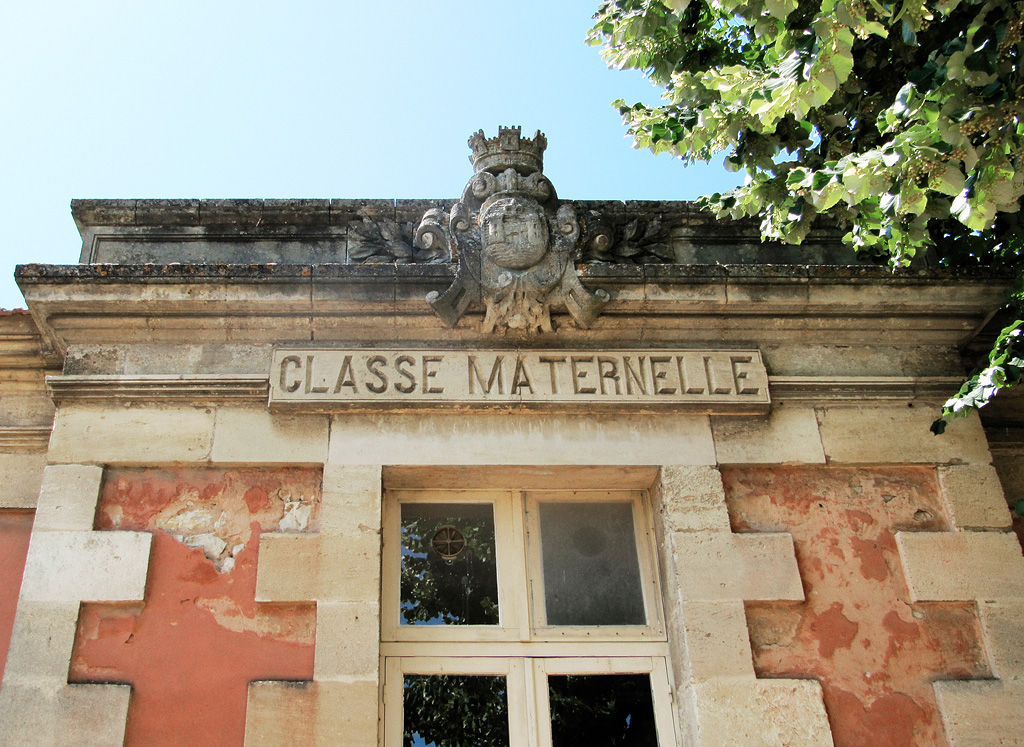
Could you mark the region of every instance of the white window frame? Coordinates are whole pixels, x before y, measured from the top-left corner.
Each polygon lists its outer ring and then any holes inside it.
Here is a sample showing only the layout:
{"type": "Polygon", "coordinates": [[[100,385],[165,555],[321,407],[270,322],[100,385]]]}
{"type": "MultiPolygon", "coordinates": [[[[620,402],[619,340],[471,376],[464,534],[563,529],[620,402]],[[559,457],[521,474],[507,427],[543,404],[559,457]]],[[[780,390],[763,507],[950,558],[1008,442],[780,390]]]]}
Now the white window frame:
{"type": "Polygon", "coordinates": [[[381,644],[383,724],[380,743],[385,747],[401,747],[403,734],[403,686],[405,674],[482,674],[506,676],[511,747],[551,747],[547,675],[642,673],[650,677],[660,747],[676,744],[670,668],[650,501],[645,490],[515,490],[493,489],[418,490],[404,487],[387,491],[384,503],[381,644]],[[547,626],[543,612],[543,586],[538,503],[545,501],[572,502],[616,501],[632,503],[633,526],[647,625],[622,626],[547,626]],[[401,505],[408,502],[437,503],[491,503],[494,507],[495,545],[498,579],[499,624],[492,626],[469,625],[400,625],[401,505]]]}

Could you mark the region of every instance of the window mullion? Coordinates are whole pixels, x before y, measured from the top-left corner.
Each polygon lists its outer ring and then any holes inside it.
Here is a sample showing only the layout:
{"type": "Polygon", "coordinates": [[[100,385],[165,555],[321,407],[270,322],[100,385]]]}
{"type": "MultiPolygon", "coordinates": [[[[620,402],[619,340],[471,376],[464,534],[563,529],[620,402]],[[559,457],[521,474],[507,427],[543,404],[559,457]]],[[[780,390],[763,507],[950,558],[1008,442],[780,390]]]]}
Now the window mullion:
{"type": "Polygon", "coordinates": [[[545,659],[539,658],[527,659],[530,679],[530,691],[533,700],[535,719],[535,727],[533,731],[536,741],[536,747],[552,747],[552,740],[550,706],[548,698],[548,688],[546,672],[544,667],[545,659]]]}
{"type": "Polygon", "coordinates": [[[529,660],[521,659],[511,659],[507,681],[507,691],[510,733],[510,747],[536,747],[536,717],[529,660]]]}
{"type": "Polygon", "coordinates": [[[506,565],[508,570],[506,577],[507,581],[502,581],[503,591],[508,599],[514,600],[515,619],[510,621],[509,627],[517,627],[520,641],[525,642],[531,640],[531,630],[527,544],[525,520],[529,520],[525,513],[524,497],[522,492],[514,491],[510,493],[508,515],[509,534],[511,541],[506,565]]]}

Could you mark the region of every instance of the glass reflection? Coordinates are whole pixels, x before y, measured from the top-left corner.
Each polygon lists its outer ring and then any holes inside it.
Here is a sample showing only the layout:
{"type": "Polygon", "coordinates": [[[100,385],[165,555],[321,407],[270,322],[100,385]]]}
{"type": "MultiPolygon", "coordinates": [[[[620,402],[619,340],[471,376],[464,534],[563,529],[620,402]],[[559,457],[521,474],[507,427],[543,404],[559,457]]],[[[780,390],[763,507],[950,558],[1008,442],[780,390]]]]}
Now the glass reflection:
{"type": "Polygon", "coordinates": [[[631,504],[622,502],[583,503],[579,502],[539,503],[546,618],[548,625],[641,625],[646,623],[631,504]]]}
{"type": "Polygon", "coordinates": [[[506,747],[509,743],[508,715],[505,677],[472,675],[406,675],[404,679],[404,747],[506,747]]]}
{"type": "Polygon", "coordinates": [[[644,674],[548,676],[553,747],[576,747],[583,744],[589,747],[658,747],[649,675],[644,674]]]}
{"type": "Polygon", "coordinates": [[[401,589],[400,622],[407,625],[498,625],[499,619],[493,510],[491,504],[448,504],[406,503],[401,506],[401,589]]]}

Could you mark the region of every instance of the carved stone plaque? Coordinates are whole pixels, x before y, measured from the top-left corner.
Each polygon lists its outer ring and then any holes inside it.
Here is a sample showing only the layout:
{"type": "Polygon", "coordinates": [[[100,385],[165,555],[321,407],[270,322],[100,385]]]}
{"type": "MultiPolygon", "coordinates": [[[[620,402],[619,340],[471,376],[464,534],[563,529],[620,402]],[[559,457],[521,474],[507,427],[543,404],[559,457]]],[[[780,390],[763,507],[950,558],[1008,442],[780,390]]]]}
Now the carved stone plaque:
{"type": "Polygon", "coordinates": [[[309,409],[426,407],[430,408],[515,407],[585,411],[615,409],[647,411],[687,411],[746,414],[767,412],[770,404],[766,371],[758,350],[514,350],[276,348],[270,374],[270,405],[309,409]]]}

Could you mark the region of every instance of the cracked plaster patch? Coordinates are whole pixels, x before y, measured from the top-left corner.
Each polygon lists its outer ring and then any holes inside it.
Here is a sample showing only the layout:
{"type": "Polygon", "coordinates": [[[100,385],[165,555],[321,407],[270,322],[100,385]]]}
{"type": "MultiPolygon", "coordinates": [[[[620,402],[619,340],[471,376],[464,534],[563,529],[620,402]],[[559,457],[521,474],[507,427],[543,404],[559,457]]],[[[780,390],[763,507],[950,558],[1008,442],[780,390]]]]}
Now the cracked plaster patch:
{"type": "Polygon", "coordinates": [[[115,471],[109,476],[97,524],[98,528],[117,529],[142,526],[151,531],[163,531],[186,546],[199,549],[220,573],[229,573],[234,569],[237,557],[247,546],[255,528],[262,531],[305,532],[318,530],[320,476],[311,481],[309,471],[282,469],[278,470],[165,470],[115,471]]]}

